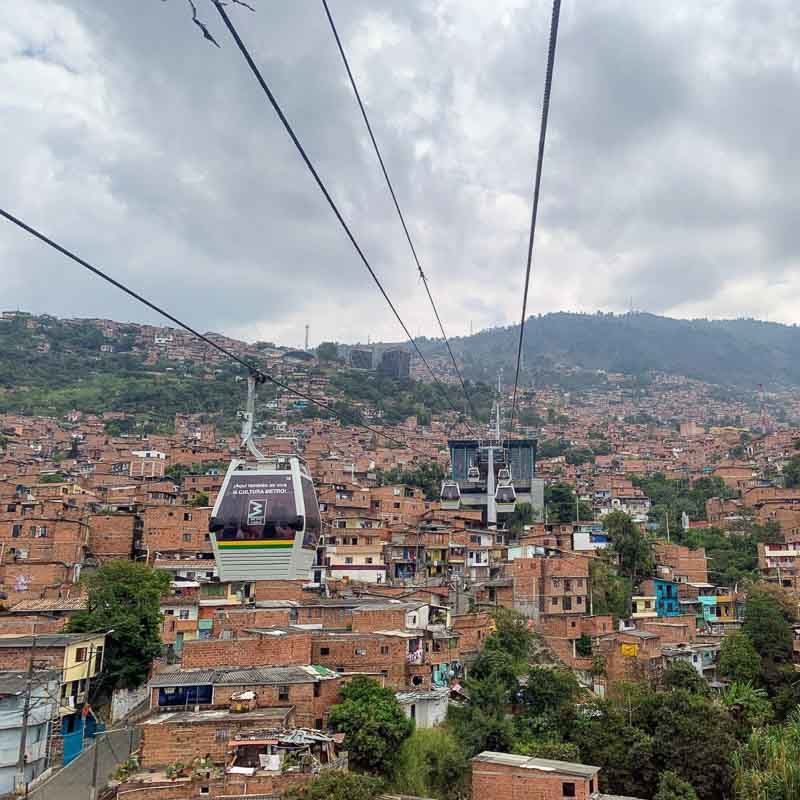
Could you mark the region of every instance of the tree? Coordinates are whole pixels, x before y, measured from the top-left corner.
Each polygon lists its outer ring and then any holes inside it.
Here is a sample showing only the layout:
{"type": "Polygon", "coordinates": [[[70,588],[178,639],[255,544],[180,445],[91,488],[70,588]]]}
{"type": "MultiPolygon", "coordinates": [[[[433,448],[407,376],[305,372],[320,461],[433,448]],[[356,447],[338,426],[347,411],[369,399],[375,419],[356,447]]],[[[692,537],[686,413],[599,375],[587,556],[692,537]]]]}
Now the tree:
{"type": "Polygon", "coordinates": [[[655,749],[653,736],[629,723],[629,709],[612,700],[597,700],[585,708],[577,719],[570,736],[571,741],[578,746],[582,762],[601,766],[604,791],[635,797],[651,797],[656,780],[655,749]]]}
{"type": "Polygon", "coordinates": [[[330,713],[329,724],[333,729],[345,733],[349,757],[354,766],[373,773],[387,775],[391,773],[400,745],[413,732],[413,722],[406,717],[392,690],[381,686],[374,680],[358,675],[341,690],[342,703],[333,706],[330,713]]]}
{"type": "Polygon", "coordinates": [[[617,575],[615,566],[611,564],[607,554],[601,551],[600,557],[589,559],[589,565],[593,612],[598,615],[610,614],[616,619],[627,616],[629,612],[631,592],[631,583],[630,579],[617,575]]]}
{"type": "Polygon", "coordinates": [[[730,755],[736,748],[735,725],[728,713],[714,699],[679,689],[668,692],[645,692],[632,712],[633,724],[651,736],[658,746],[654,752],[654,760],[658,772],[673,770],[692,785],[700,800],[716,800],[730,796],[733,779],[730,755]],[[698,747],[697,738],[699,730],[703,732],[703,747],[698,747]]]}
{"type": "Polygon", "coordinates": [[[67,632],[96,632],[114,631],[107,639],[103,671],[99,681],[93,683],[97,691],[109,692],[116,688],[132,688],[140,686],[146,679],[153,659],[162,654],[160,600],[170,587],[169,575],[162,571],[157,571],[144,564],[127,561],[111,561],[102,565],[98,570],[83,581],[88,593],[87,608],[73,615],[67,625],[67,632]]]}
{"type": "Polygon", "coordinates": [[[652,545],[634,522],[630,516],[622,512],[616,511],[605,516],[603,520],[604,526],[608,533],[613,549],[619,557],[619,571],[631,580],[635,586],[640,579],[651,573],[654,567],[654,559],[652,545]]]}
{"type": "Polygon", "coordinates": [[[697,795],[690,783],[684,780],[675,771],[667,770],[661,774],[660,778],[658,791],[653,800],[698,800],[697,795]]]}
{"type": "Polygon", "coordinates": [[[455,800],[463,795],[468,774],[468,765],[466,754],[460,741],[447,728],[417,729],[401,746],[394,775],[391,784],[392,791],[408,795],[437,798],[441,800],[455,800]]]}
{"type": "Polygon", "coordinates": [[[725,690],[721,696],[722,703],[736,723],[737,729],[737,736],[741,739],[746,739],[754,728],[763,726],[771,720],[773,715],[773,710],[764,689],[754,687],[750,682],[743,683],[733,682],[725,690]]]}
{"type": "Polygon", "coordinates": [[[748,635],[740,631],[736,631],[724,637],[721,644],[719,659],[719,671],[721,676],[736,682],[756,682],[759,676],[761,668],[760,657],[748,635]]]}
{"type": "MultiPolygon", "coordinates": [[[[577,518],[578,511],[576,494],[570,484],[560,483],[546,485],[544,493],[544,499],[548,522],[574,522],[577,518]]],[[[580,507],[581,519],[588,520],[593,518],[592,508],[583,502],[580,507]]]]}
{"type": "Polygon", "coordinates": [[[670,689],[683,689],[696,694],[708,694],[708,683],[689,663],[682,661],[677,661],[666,669],[663,674],[662,681],[665,688],[670,689]]]}
{"type": "Polygon", "coordinates": [[[784,484],[786,488],[795,488],[800,486],[800,454],[792,456],[784,465],[782,472],[784,480],[784,484]]]}
{"type": "Polygon", "coordinates": [[[338,347],[336,343],[332,342],[322,342],[316,349],[317,356],[320,361],[329,362],[337,360],[338,356],[338,347]]]}
{"type": "Polygon", "coordinates": [[[764,587],[757,585],[750,589],[745,604],[742,632],[747,635],[762,660],[762,668],[765,672],[772,673],[778,664],[787,663],[791,660],[793,636],[786,609],[782,608],[778,599],[764,587]]]}
{"type": "Polygon", "coordinates": [[[526,659],[528,655],[534,636],[531,630],[529,620],[523,615],[517,611],[500,606],[495,609],[492,613],[495,629],[483,645],[492,648],[500,649],[508,653],[514,659],[526,659]]]}
{"type": "Polygon", "coordinates": [[[323,772],[311,782],[300,787],[291,788],[288,792],[283,795],[285,800],[374,800],[378,798],[383,788],[383,781],[375,777],[349,772],[344,772],[336,770],[328,770],[323,772]]]}

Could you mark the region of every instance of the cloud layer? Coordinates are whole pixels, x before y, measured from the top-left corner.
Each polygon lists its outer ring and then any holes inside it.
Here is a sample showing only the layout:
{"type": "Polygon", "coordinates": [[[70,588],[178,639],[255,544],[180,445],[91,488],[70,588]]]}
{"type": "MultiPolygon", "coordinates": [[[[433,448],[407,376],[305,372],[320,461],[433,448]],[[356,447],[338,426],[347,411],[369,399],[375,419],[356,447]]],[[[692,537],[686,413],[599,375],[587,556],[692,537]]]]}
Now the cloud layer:
{"type": "MultiPolygon", "coordinates": [[[[401,339],[402,334],[298,157],[208,0],[197,0],[198,12],[222,45],[218,50],[204,41],[184,0],[121,2],[102,0],[29,0],[23,15],[15,4],[0,5],[0,109],[4,122],[4,147],[0,149],[1,204],[203,329],[297,344],[308,321],[313,340],[401,339]]],[[[799,227],[800,161],[794,155],[800,136],[800,8],[791,0],[721,0],[705,4],[675,0],[564,0],[557,57],[530,310],[638,309],[679,316],[754,316],[795,323],[794,290],[800,288],[799,227]]],[[[448,333],[518,321],[549,18],[549,2],[527,0],[330,0],[334,14],[448,333]]],[[[257,14],[231,5],[229,12],[413,333],[436,334],[436,326],[374,157],[319,0],[274,3],[256,2],[257,14]]],[[[0,306],[65,315],[156,321],[141,308],[4,223],[0,227],[0,306]]]]}

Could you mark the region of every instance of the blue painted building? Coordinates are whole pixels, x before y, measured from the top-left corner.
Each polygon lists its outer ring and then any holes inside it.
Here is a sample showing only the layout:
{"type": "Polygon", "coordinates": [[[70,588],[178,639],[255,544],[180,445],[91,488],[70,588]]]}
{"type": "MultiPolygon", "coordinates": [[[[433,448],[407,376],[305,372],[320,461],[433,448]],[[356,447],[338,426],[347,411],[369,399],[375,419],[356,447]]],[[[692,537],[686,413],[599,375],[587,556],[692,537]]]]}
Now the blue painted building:
{"type": "Polygon", "coordinates": [[[666,617],[679,616],[681,611],[678,594],[678,582],[656,578],[654,582],[657,617],[666,617]]]}

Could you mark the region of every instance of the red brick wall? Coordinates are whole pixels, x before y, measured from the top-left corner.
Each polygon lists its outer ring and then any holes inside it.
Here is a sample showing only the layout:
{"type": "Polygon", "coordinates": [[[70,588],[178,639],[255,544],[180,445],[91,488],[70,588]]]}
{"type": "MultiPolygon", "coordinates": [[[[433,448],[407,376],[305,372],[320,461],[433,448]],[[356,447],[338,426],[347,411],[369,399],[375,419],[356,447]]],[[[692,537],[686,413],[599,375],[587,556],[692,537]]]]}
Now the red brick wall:
{"type": "Polygon", "coordinates": [[[323,607],[316,605],[302,606],[297,609],[297,620],[299,624],[321,624],[323,628],[330,629],[343,629],[350,628],[353,623],[352,608],[330,607],[323,607]]]}
{"type": "Polygon", "coordinates": [[[208,534],[208,521],[211,509],[177,505],[172,506],[159,506],[147,508],[143,511],[143,534],[142,538],[143,546],[150,549],[151,555],[157,551],[164,552],[186,550],[200,552],[211,552],[212,548],[208,534]],[[189,514],[192,519],[184,519],[189,514]]]}
{"type": "MultiPolygon", "coordinates": [[[[0,650],[0,662],[3,670],[15,670],[27,668],[30,655],[30,647],[5,647],[0,650]]],[[[52,647],[46,648],[37,646],[35,655],[35,659],[37,668],[45,667],[62,668],[64,661],[64,647],[52,647]]]]}
{"type": "MultiPolygon", "coordinates": [[[[591,796],[589,789],[589,780],[568,775],[562,775],[496,764],[472,762],[472,795],[475,800],[528,800],[564,800],[563,784],[568,782],[575,785],[575,800],[588,800],[591,796]]],[[[599,788],[595,785],[595,791],[599,788]]]]}
{"type": "Polygon", "coordinates": [[[487,611],[467,614],[456,615],[452,616],[452,628],[459,633],[459,647],[462,652],[474,652],[481,649],[484,641],[491,631],[492,619],[487,611]]]}
{"type": "Polygon", "coordinates": [[[213,616],[214,624],[212,631],[212,636],[219,636],[219,631],[228,630],[234,633],[235,638],[241,636],[248,637],[253,635],[242,633],[246,629],[279,626],[286,626],[290,624],[290,609],[251,609],[239,610],[217,609],[213,616]]]}
{"type": "Polygon", "coordinates": [[[342,668],[346,672],[386,672],[386,684],[392,688],[401,689],[406,687],[406,676],[405,669],[407,646],[406,641],[398,638],[371,635],[357,636],[337,636],[318,632],[314,638],[312,650],[312,662],[333,669],[342,668]],[[356,649],[366,650],[365,655],[356,655],[356,649]]]}
{"type": "Polygon", "coordinates": [[[352,631],[357,632],[364,632],[369,633],[380,630],[404,630],[406,613],[404,608],[374,610],[364,609],[355,609],[352,615],[352,631]]]}
{"type": "Polygon", "coordinates": [[[116,558],[129,559],[133,551],[134,535],[136,517],[132,514],[99,514],[89,516],[89,548],[92,554],[102,561],[111,560],[116,558]]]}
{"type": "Polygon", "coordinates": [[[237,719],[235,715],[230,715],[223,720],[198,723],[147,724],[142,726],[141,761],[142,767],[147,768],[162,766],[178,761],[189,763],[195,758],[209,756],[215,763],[222,764],[226,759],[228,741],[241,733],[245,734],[262,730],[269,724],[263,719],[237,719]],[[228,734],[223,737],[217,737],[217,731],[221,729],[227,730],[228,734]]]}
{"type": "Polygon", "coordinates": [[[256,600],[294,600],[303,602],[314,601],[318,600],[319,595],[308,591],[303,591],[303,585],[308,582],[303,580],[292,581],[275,580],[273,581],[259,581],[255,582],[255,590],[256,600]]]}
{"type": "Polygon", "coordinates": [[[311,654],[311,632],[304,632],[278,636],[263,635],[256,638],[245,638],[234,640],[200,640],[185,642],[182,655],[182,667],[187,668],[224,666],[239,667],[306,665],[312,663],[311,654]]]}
{"type": "MultiPolygon", "coordinates": [[[[9,634],[28,635],[32,633],[56,633],[61,631],[66,624],[67,617],[53,618],[44,616],[15,614],[11,616],[0,617],[0,634],[9,634]]],[[[4,668],[4,660],[3,651],[0,650],[0,668],[4,668]]]]}

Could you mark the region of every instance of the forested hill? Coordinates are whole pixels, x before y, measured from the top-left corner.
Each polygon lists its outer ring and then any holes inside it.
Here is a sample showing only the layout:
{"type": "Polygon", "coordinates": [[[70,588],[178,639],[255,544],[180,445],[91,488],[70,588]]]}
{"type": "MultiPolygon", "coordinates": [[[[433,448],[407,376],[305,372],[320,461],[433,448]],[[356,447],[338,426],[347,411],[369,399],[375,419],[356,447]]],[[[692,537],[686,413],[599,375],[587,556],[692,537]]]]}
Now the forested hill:
{"type": "MultiPolygon", "coordinates": [[[[530,376],[534,373],[545,376],[563,366],[636,375],[653,370],[682,375],[714,383],[751,389],[760,383],[771,387],[800,385],[800,331],[798,327],[747,319],[711,321],[707,320],[680,320],[643,313],[619,314],[591,314],[555,313],[529,319],[526,325],[524,365],[530,376]]],[[[507,371],[514,369],[519,326],[484,330],[472,336],[452,339],[453,348],[463,360],[468,377],[492,381],[500,365],[507,371]]],[[[445,352],[441,343],[428,339],[424,346],[430,351],[445,352]]]]}

